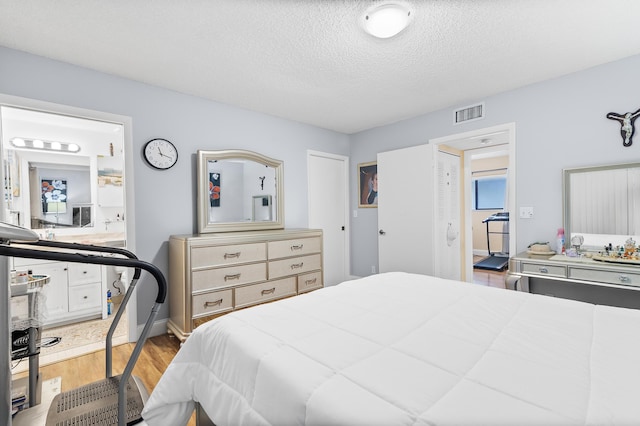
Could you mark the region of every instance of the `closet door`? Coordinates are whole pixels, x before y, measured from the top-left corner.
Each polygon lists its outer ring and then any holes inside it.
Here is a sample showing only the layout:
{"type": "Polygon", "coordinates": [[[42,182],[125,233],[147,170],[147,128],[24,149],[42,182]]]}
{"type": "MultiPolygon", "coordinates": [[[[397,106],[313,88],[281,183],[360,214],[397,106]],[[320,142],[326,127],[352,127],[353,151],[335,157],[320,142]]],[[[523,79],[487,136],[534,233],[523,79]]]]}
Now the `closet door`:
{"type": "Polygon", "coordinates": [[[378,201],[378,248],[380,272],[401,271],[434,275],[434,192],[433,147],[428,144],[414,147],[379,153],[377,157],[378,185],[379,192],[378,201]]]}

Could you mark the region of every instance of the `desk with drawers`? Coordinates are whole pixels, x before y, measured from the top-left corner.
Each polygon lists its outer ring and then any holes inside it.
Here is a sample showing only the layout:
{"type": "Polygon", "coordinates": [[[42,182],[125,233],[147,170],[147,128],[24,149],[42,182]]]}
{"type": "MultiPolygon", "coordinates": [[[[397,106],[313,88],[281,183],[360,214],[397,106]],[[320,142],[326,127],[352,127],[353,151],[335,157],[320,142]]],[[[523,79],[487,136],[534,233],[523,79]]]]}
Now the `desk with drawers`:
{"type": "Polygon", "coordinates": [[[574,258],[562,255],[538,255],[526,253],[520,253],[509,260],[509,269],[506,280],[508,288],[523,291],[582,301],[597,304],[640,309],[640,266],[597,261],[590,258],[574,258]]]}
{"type": "Polygon", "coordinates": [[[197,326],[217,316],[234,310],[307,292],[323,287],[322,264],[322,230],[285,229],[283,230],[235,232],[171,236],[169,242],[169,298],[170,318],[168,322],[168,331],[184,341],[197,326]]]}

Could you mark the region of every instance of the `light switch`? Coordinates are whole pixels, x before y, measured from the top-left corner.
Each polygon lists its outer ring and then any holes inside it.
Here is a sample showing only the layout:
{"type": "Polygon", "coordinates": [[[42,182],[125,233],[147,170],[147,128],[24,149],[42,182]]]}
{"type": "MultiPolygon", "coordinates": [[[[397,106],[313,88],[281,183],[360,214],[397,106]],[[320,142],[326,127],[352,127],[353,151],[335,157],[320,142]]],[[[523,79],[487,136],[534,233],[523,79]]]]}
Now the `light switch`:
{"type": "Polygon", "coordinates": [[[520,218],[525,219],[529,219],[533,218],[533,207],[520,207],[520,218]]]}

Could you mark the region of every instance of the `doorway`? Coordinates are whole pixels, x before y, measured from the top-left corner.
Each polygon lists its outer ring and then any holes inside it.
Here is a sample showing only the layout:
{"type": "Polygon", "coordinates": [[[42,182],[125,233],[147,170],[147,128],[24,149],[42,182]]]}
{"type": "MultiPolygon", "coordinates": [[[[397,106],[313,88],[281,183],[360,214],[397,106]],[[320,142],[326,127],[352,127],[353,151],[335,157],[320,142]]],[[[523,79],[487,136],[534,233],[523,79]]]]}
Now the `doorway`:
{"type": "MultiPolygon", "coordinates": [[[[434,151],[440,150],[460,152],[462,158],[463,166],[460,177],[462,184],[462,201],[460,205],[460,212],[464,229],[461,235],[463,234],[461,264],[464,280],[471,282],[474,276],[473,232],[472,215],[472,184],[471,163],[472,159],[494,152],[500,152],[508,157],[508,171],[506,211],[511,213],[516,211],[515,189],[515,122],[429,140],[429,144],[433,146],[434,151]]],[[[509,237],[507,253],[514,253],[516,245],[516,229],[514,220],[510,220],[506,227],[509,237]]]]}
{"type": "Polygon", "coordinates": [[[349,245],[348,182],[348,170],[349,158],[344,156],[313,151],[308,151],[307,157],[308,173],[308,215],[310,228],[323,229],[323,256],[324,286],[332,286],[338,284],[346,280],[350,275],[349,245]]]}
{"type": "MultiPolygon", "coordinates": [[[[3,162],[2,177],[7,184],[3,199],[0,220],[35,230],[42,238],[64,241],[115,245],[135,251],[133,221],[124,219],[133,216],[131,118],[0,94],[0,145],[3,162]],[[40,192],[46,183],[51,193],[40,192]]],[[[40,363],[54,362],[104,347],[103,329],[109,325],[113,316],[108,314],[107,291],[118,301],[118,294],[125,291],[122,281],[126,281],[127,272],[117,271],[112,267],[103,267],[93,271],[82,271],[84,282],[78,282],[73,275],[78,270],[51,263],[33,266],[34,272],[38,268],[60,271],[53,285],[53,278],[46,289],[55,301],[54,312],[43,320],[43,335],[69,332],[62,329],[72,329],[65,343],[50,352],[58,354],[47,359],[47,348],[43,348],[40,363]],[[70,341],[79,342],[83,345],[67,345],[70,341]]],[[[118,344],[137,340],[136,302],[134,294],[127,307],[127,313],[123,318],[118,344]]]]}

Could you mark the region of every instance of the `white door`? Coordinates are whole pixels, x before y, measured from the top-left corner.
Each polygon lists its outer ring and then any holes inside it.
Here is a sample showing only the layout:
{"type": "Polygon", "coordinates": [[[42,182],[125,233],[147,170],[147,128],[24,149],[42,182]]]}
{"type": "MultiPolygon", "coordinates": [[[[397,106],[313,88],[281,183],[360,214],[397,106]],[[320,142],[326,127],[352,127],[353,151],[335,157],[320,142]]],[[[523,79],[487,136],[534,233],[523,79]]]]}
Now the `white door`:
{"type": "Polygon", "coordinates": [[[338,284],[346,280],[349,276],[348,235],[347,229],[348,221],[348,157],[309,151],[308,156],[308,185],[309,227],[323,230],[323,256],[324,286],[330,286],[338,284]]]}
{"type": "Polygon", "coordinates": [[[378,238],[379,272],[400,271],[434,275],[433,242],[434,194],[433,147],[428,144],[414,147],[379,153],[377,157],[378,187],[378,238]]]}
{"type": "Polygon", "coordinates": [[[447,152],[438,151],[436,155],[437,203],[435,226],[435,276],[450,279],[461,280],[461,243],[460,206],[461,194],[460,157],[447,152]]]}

